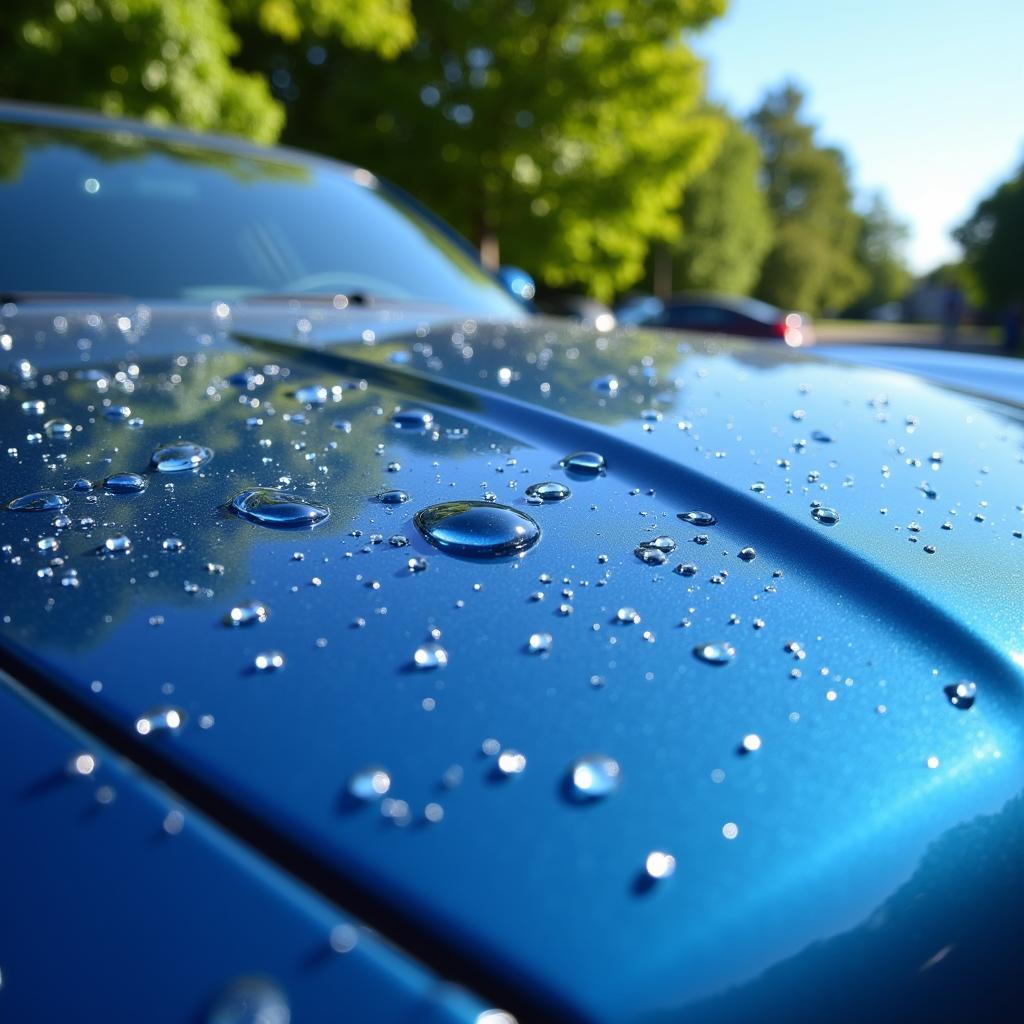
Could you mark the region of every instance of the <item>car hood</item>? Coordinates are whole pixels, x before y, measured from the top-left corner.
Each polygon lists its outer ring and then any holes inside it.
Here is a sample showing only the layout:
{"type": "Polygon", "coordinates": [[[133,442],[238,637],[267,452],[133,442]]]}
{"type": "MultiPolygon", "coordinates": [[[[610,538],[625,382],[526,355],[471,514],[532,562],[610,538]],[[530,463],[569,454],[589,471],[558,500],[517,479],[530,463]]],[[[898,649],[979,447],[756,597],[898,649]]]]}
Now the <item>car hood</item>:
{"type": "Polygon", "coordinates": [[[921,965],[948,946],[978,950],[998,941],[993,924],[958,912],[969,877],[972,907],[998,905],[1001,874],[972,868],[1009,825],[1021,779],[1024,436],[1022,409],[888,371],[841,365],[768,346],[639,331],[601,334],[541,318],[514,325],[455,320],[437,309],[349,310],[287,304],[262,307],[3,307],[5,500],[50,491],[68,500],[63,510],[0,512],[4,605],[0,639],[8,668],[299,875],[419,954],[533,1020],[641,1021],[741,1019],[755,1006],[765,1019],[817,1019],[831,980],[858,993],[920,988],[921,965]],[[533,517],[541,539],[523,555],[470,557],[428,544],[413,515],[436,502],[491,500],[533,517]],[[234,496],[257,487],[279,488],[331,510],[313,530],[268,529],[230,512],[234,496]],[[210,447],[213,459],[190,472],[155,472],[152,452],[179,439],[210,447]],[[596,755],[619,765],[612,792],[602,797],[574,786],[573,765],[596,755]],[[532,506],[526,488],[548,480],[568,486],[569,498],[532,506]],[[587,475],[562,465],[577,450],[603,455],[606,471],[587,475]],[[232,627],[229,611],[249,600],[265,604],[266,620],[232,627]],[[139,473],[144,490],[115,494],[101,482],[115,473],[139,473]],[[646,858],[659,850],[675,858],[672,877],[652,878],[646,858]],[[635,551],[660,536],[668,558],[635,551]],[[679,519],[691,510],[712,514],[714,526],[679,519]],[[382,503],[383,490],[404,490],[407,503],[382,503]],[[261,671],[256,663],[277,651],[284,665],[261,671]]]}

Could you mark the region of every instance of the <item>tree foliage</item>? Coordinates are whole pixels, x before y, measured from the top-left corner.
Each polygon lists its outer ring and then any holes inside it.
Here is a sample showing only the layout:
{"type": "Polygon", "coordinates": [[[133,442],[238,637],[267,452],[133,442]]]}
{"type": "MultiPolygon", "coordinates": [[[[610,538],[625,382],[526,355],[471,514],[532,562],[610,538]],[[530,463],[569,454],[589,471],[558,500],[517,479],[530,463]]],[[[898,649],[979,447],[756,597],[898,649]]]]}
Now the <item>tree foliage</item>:
{"type": "Polygon", "coordinates": [[[760,184],[761,158],[757,142],[737,121],[723,113],[721,143],[713,161],[685,190],[681,211],[682,236],[673,249],[673,288],[705,290],[728,294],[746,294],[758,280],[762,262],[772,243],[773,226],[766,198],[760,184]]]}
{"type": "Polygon", "coordinates": [[[908,292],[913,279],[906,265],[904,249],[909,233],[907,226],[895,218],[880,194],[876,193],[872,198],[869,208],[861,217],[855,256],[867,275],[867,285],[847,312],[856,315],[862,315],[885,303],[900,299],[908,292]]]}
{"type": "Polygon", "coordinates": [[[681,39],[682,30],[702,24],[725,7],[722,0],[481,0],[424,0],[413,5],[418,42],[390,64],[309,31],[288,43],[254,25],[242,28],[242,63],[270,76],[289,105],[285,140],[357,162],[398,183],[492,253],[498,240],[503,261],[522,264],[551,286],[579,285],[604,298],[639,278],[651,239],[672,239],[678,228],[677,211],[683,186],[710,157],[714,138],[713,119],[699,113],[703,69],[681,39]]]}
{"type": "Polygon", "coordinates": [[[1000,185],[993,193],[981,201],[969,219],[954,232],[954,237],[964,249],[964,262],[979,286],[986,304],[994,309],[1024,302],[1024,164],[1014,177],[1000,185]]]}
{"type": "Polygon", "coordinates": [[[852,194],[845,157],[838,149],[817,144],[815,127],[802,118],[803,93],[791,84],[768,94],[761,107],[751,115],[750,126],[762,149],[766,193],[776,227],[774,243],[765,260],[755,294],[775,304],[816,313],[823,310],[836,311],[847,307],[868,285],[868,276],[856,257],[861,230],[860,219],[852,208],[852,194]]]}

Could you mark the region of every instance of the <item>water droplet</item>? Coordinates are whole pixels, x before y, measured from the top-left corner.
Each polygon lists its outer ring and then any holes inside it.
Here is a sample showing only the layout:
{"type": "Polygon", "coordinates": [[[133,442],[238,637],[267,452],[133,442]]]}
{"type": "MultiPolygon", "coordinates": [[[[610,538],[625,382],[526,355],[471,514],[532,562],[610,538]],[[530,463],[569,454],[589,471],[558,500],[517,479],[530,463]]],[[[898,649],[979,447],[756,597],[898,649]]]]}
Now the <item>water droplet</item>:
{"type": "Polygon", "coordinates": [[[831,435],[824,431],[820,430],[815,430],[811,432],[811,439],[819,443],[833,443],[834,439],[831,435]]]}
{"type": "Polygon", "coordinates": [[[616,613],[616,620],[621,623],[628,624],[638,624],[641,620],[640,614],[632,607],[625,606],[619,608],[616,613]]]}
{"type": "Polygon", "coordinates": [[[363,802],[367,802],[378,799],[387,794],[391,786],[391,776],[385,768],[376,765],[372,765],[363,768],[352,775],[347,784],[348,793],[354,798],[363,802]]]}
{"type": "Polygon", "coordinates": [[[720,666],[730,664],[735,657],[736,652],[734,647],[726,641],[721,643],[710,643],[696,646],[693,650],[695,657],[707,663],[720,666]]]}
{"type": "Polygon", "coordinates": [[[330,512],[327,507],[316,504],[296,495],[269,488],[257,488],[241,492],[230,502],[230,508],[243,519],[256,524],[273,528],[286,529],[312,528],[328,519],[330,512]]]}
{"type": "Polygon", "coordinates": [[[593,754],[579,758],[570,766],[569,777],[573,797],[579,800],[594,800],[606,797],[617,790],[621,783],[621,771],[618,761],[603,754],[593,754]]]}
{"type": "Polygon", "coordinates": [[[692,525],[702,527],[708,527],[716,525],[717,521],[716,517],[712,514],[704,511],[696,510],[678,514],[677,518],[692,525]]]}
{"type": "Polygon", "coordinates": [[[752,547],[743,547],[739,552],[738,556],[740,559],[748,562],[753,561],[756,557],[756,550],[752,547]]]}
{"type": "Polygon", "coordinates": [[[127,420],[131,415],[131,409],[127,406],[111,406],[104,410],[104,415],[108,420],[115,421],[120,421],[127,420]]]}
{"type": "Polygon", "coordinates": [[[213,450],[209,448],[191,441],[180,440],[173,443],[160,446],[152,453],[150,461],[151,467],[160,473],[181,472],[193,470],[209,462],[213,457],[213,450]]]}
{"type": "Polygon", "coordinates": [[[834,509],[822,506],[812,507],[811,514],[812,518],[820,524],[829,526],[836,525],[840,519],[839,513],[834,509]]]}
{"type": "Polygon", "coordinates": [[[67,770],[70,775],[83,776],[88,776],[92,775],[97,766],[96,756],[88,752],[82,752],[72,757],[68,763],[67,770]]]}
{"type": "Polygon", "coordinates": [[[525,513],[497,503],[464,500],[445,502],[428,507],[416,513],[414,523],[426,539],[435,546],[454,554],[480,558],[505,556],[527,551],[540,539],[541,531],[536,522],[525,513]]]}
{"type": "Polygon", "coordinates": [[[559,465],[572,474],[579,476],[595,476],[606,472],[606,461],[600,453],[585,451],[579,451],[566,456],[560,461],[559,465]]]}
{"type": "Polygon", "coordinates": [[[428,430],[433,424],[434,418],[432,412],[419,408],[411,408],[409,409],[401,409],[394,412],[391,418],[394,427],[405,430],[428,430]]]}
{"type": "Polygon", "coordinates": [[[531,635],[528,640],[527,645],[527,650],[532,654],[537,654],[546,653],[550,651],[553,645],[553,638],[550,633],[538,632],[531,635]]]}
{"type": "Polygon", "coordinates": [[[256,600],[249,601],[232,607],[224,619],[226,625],[233,626],[243,626],[267,622],[269,615],[269,609],[265,603],[256,600]]]}
{"type": "Polygon", "coordinates": [[[570,488],[558,482],[548,481],[532,484],[526,490],[526,499],[531,504],[540,504],[565,500],[571,495],[570,488]]]}
{"type": "Polygon", "coordinates": [[[762,743],[761,737],[756,734],[752,733],[744,736],[740,745],[740,751],[743,753],[752,753],[761,749],[762,743]]]}
{"type": "Polygon", "coordinates": [[[957,683],[946,686],[944,691],[951,705],[962,710],[969,710],[975,702],[976,696],[976,685],[973,681],[962,680],[957,683]]]}
{"type": "Polygon", "coordinates": [[[45,402],[41,400],[29,400],[21,402],[21,408],[23,412],[29,415],[43,415],[46,410],[45,402]]]}
{"type": "Polygon", "coordinates": [[[525,769],[527,762],[525,755],[513,749],[504,749],[499,754],[497,760],[497,768],[501,775],[506,776],[511,776],[521,774],[525,769]]]}
{"type": "Polygon", "coordinates": [[[663,565],[667,560],[667,555],[656,548],[641,545],[634,549],[634,554],[647,565],[663,565]]]}
{"type": "Polygon", "coordinates": [[[185,550],[185,542],[179,538],[175,537],[170,537],[162,540],[161,547],[163,551],[171,553],[179,553],[185,550]]]}
{"type": "Polygon", "coordinates": [[[232,983],[214,1003],[206,1019],[206,1024],[291,1024],[291,1010],[285,995],[276,985],[263,978],[239,978],[232,983]]]}
{"type": "Polygon", "coordinates": [[[139,717],[135,723],[136,732],[142,736],[163,732],[176,732],[184,724],[185,714],[181,709],[169,706],[154,709],[139,717]]]}
{"type": "Polygon", "coordinates": [[[44,425],[44,431],[49,437],[57,439],[65,439],[70,437],[73,431],[73,426],[69,421],[61,419],[50,419],[44,425]]]}
{"type": "Polygon", "coordinates": [[[675,567],[674,572],[685,577],[692,577],[696,575],[698,571],[698,567],[694,564],[690,563],[680,563],[675,567]]]}
{"type": "Polygon", "coordinates": [[[105,553],[116,554],[129,552],[132,547],[132,543],[131,538],[125,535],[116,535],[105,540],[101,550],[105,553]]]}
{"type": "Polygon", "coordinates": [[[54,492],[34,492],[11,500],[5,506],[8,510],[19,511],[41,511],[50,512],[59,511],[67,507],[70,499],[62,495],[54,492]]]}
{"type": "Polygon", "coordinates": [[[103,482],[104,489],[113,494],[124,495],[138,493],[146,489],[147,485],[146,478],[136,473],[127,472],[114,474],[107,477],[103,482]]]}
{"type": "Polygon", "coordinates": [[[674,874],[676,867],[676,861],[674,856],[663,851],[651,851],[645,861],[645,873],[651,880],[660,880],[669,878],[674,874]]]}
{"type": "Polygon", "coordinates": [[[610,374],[599,377],[592,381],[591,386],[593,390],[611,395],[616,395],[620,387],[620,382],[616,376],[610,374]]]}
{"type": "Polygon", "coordinates": [[[413,655],[413,663],[417,669],[428,670],[442,668],[448,664],[448,653],[443,646],[435,642],[430,642],[417,647],[413,655]]]}
{"type": "Polygon", "coordinates": [[[255,657],[253,665],[257,671],[264,672],[276,671],[284,667],[285,663],[285,658],[282,652],[274,650],[258,653],[255,657]]]}
{"type": "Polygon", "coordinates": [[[410,500],[407,492],[397,489],[392,489],[378,493],[377,500],[383,504],[394,505],[404,504],[410,500]]]}
{"type": "Polygon", "coordinates": [[[328,390],[325,386],[319,385],[311,385],[298,388],[294,393],[295,400],[304,405],[317,406],[325,404],[328,399],[328,390]]]}

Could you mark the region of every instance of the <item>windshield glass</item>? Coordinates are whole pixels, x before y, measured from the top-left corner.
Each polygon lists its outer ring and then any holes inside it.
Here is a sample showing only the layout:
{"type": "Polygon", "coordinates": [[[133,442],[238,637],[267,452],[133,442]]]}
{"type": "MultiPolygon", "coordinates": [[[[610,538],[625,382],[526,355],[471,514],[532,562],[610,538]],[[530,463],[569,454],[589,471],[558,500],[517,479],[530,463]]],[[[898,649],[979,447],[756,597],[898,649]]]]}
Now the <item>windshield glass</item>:
{"type": "Polygon", "coordinates": [[[103,133],[0,123],[0,218],[5,242],[0,248],[0,293],[102,293],[158,300],[235,300],[258,294],[362,294],[381,301],[439,303],[473,315],[522,316],[524,311],[481,268],[462,242],[380,185],[369,173],[313,160],[290,159],[272,152],[256,155],[172,140],[146,138],[120,129],[103,133]]]}

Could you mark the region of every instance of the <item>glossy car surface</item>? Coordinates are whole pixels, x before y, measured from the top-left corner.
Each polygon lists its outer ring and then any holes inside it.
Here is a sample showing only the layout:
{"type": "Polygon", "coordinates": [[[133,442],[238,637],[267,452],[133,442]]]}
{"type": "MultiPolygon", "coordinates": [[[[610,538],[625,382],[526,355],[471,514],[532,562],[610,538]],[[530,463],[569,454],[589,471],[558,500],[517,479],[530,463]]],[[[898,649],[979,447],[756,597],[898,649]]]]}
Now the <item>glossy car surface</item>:
{"type": "Polygon", "coordinates": [[[805,314],[784,311],[767,303],[748,298],[698,293],[683,293],[664,301],[652,296],[638,296],[625,300],[615,312],[622,325],[646,326],[783,341],[790,347],[799,348],[815,344],[812,323],[805,314]]]}
{"type": "MultiPolygon", "coordinates": [[[[161,919],[181,959],[204,957],[199,981],[165,991],[161,1019],[207,1020],[239,976],[269,979],[302,1019],[334,1019],[341,999],[350,1020],[500,1020],[484,1008],[500,1004],[524,1022],[1011,1020],[1019,1002],[1021,803],[1024,416],[1020,406],[889,370],[839,364],[774,347],[638,329],[603,334],[546,318],[494,316],[418,296],[391,303],[255,297],[56,297],[4,303],[3,501],[46,492],[62,508],[0,510],[2,666],[33,698],[6,684],[0,719],[9,754],[2,807],[25,842],[5,845],[8,912],[0,936],[1,996],[18,1020],[66,1009],[59,990],[40,986],[39,901],[82,856],[114,865],[132,849],[130,885],[60,886],[61,917],[74,934],[103,913],[105,948],[125,977],[153,977],[161,919]],[[198,879],[199,907],[173,900],[146,942],[133,941],[140,890],[198,879]],[[367,924],[405,951],[384,964],[374,939],[351,969],[332,947],[334,922],[367,924]],[[486,519],[458,528],[459,547],[420,532],[427,510],[446,502],[482,502],[486,519]],[[271,527],[236,514],[260,487],[291,494],[271,527]],[[173,473],[158,469],[165,446],[184,441],[210,450],[173,473]],[[216,937],[194,935],[220,883],[216,937]],[[100,767],[84,776],[65,767],[76,752],[94,750],[100,767]],[[364,997],[364,971],[392,995],[364,997]],[[184,816],[175,835],[161,825],[171,807],[184,816]],[[474,994],[431,988],[437,974],[474,994]],[[104,784],[131,798],[96,800],[104,784]],[[273,913],[292,921],[277,939],[273,913]],[[39,699],[62,716],[47,724],[39,699]]],[[[94,1007],[117,980],[67,950],[58,971],[94,1007]]]]}

